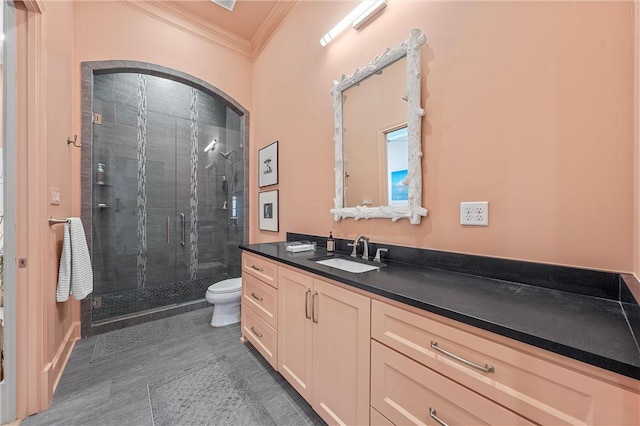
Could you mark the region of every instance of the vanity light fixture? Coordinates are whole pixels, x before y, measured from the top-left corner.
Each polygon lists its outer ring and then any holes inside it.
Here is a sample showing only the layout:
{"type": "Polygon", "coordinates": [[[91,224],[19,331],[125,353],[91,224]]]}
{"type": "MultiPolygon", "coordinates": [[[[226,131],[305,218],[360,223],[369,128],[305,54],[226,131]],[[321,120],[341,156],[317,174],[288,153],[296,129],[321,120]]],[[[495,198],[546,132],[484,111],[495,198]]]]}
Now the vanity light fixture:
{"type": "Polygon", "coordinates": [[[385,8],[387,4],[387,0],[375,0],[371,6],[360,15],[353,20],[352,25],[354,29],[358,30],[363,27],[376,18],[379,13],[385,8]]]}
{"type": "Polygon", "coordinates": [[[386,0],[364,0],[328,32],[321,38],[320,42],[322,46],[326,46],[344,30],[351,24],[352,24],[355,29],[359,29],[371,21],[380,11],[386,7],[386,0]]]}
{"type": "Polygon", "coordinates": [[[208,152],[209,151],[214,147],[217,142],[217,139],[213,139],[204,149],[204,152],[208,152]]]}

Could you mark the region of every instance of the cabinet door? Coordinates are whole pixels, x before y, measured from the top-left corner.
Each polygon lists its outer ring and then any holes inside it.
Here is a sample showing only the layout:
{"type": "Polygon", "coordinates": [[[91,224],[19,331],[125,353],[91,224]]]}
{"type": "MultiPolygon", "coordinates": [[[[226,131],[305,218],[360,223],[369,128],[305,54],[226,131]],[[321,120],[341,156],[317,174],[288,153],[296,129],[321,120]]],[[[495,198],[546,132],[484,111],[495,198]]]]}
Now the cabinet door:
{"type": "Polygon", "coordinates": [[[518,415],[395,351],[373,340],[371,340],[371,406],[396,425],[439,425],[506,425],[510,426],[534,424],[518,415]]]}
{"type": "Polygon", "coordinates": [[[313,278],[287,268],[279,267],[278,272],[278,355],[278,372],[310,403],[311,399],[312,361],[311,355],[312,345],[311,297],[313,285],[313,278]]]}
{"type": "Polygon", "coordinates": [[[369,423],[370,323],[370,299],[366,297],[314,278],[313,335],[313,399],[312,406],[321,417],[330,424],[364,425],[369,423]]]}

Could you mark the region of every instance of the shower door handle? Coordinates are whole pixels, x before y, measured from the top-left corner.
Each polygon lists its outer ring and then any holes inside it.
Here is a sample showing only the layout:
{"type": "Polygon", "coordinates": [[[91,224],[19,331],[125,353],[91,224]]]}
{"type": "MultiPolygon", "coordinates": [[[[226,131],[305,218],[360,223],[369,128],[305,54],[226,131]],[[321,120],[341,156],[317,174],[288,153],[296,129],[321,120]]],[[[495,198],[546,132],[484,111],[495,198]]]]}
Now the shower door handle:
{"type": "Polygon", "coordinates": [[[185,246],[186,244],[186,222],[185,215],[186,214],[182,213],[180,215],[182,226],[182,241],[180,242],[181,246],[185,246]]]}
{"type": "Polygon", "coordinates": [[[170,216],[167,216],[166,221],[166,240],[167,244],[170,244],[170,216]]]}

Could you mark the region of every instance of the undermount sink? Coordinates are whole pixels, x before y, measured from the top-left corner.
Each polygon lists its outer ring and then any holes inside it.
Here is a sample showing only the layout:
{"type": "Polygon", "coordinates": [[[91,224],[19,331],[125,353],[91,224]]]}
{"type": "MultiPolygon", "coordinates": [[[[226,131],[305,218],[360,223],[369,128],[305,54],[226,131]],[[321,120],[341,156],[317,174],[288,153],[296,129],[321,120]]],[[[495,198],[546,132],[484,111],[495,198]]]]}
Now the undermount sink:
{"type": "Polygon", "coordinates": [[[309,259],[316,263],[338,269],[348,272],[355,273],[361,273],[379,269],[383,264],[378,265],[374,265],[360,261],[353,260],[343,257],[321,257],[323,258],[309,259]]]}

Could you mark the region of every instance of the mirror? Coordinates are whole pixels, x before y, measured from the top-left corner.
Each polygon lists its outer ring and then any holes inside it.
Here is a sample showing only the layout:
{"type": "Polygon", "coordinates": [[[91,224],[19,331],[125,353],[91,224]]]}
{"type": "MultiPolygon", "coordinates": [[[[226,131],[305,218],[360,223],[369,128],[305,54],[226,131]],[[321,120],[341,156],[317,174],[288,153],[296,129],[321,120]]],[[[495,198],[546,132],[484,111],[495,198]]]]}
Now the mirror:
{"type": "Polygon", "coordinates": [[[402,97],[406,90],[406,55],[358,83],[342,91],[343,121],[344,203],[344,207],[367,206],[376,206],[394,204],[408,204],[406,187],[401,182],[390,189],[403,190],[403,197],[399,197],[397,192],[389,192],[392,173],[396,177],[404,171],[404,179],[408,166],[407,104],[402,97]]]}
{"type": "Polygon", "coordinates": [[[396,47],[390,48],[370,63],[349,76],[343,75],[340,81],[334,81],[332,92],[334,100],[335,140],[335,206],[331,211],[336,221],[349,217],[356,218],[390,218],[393,222],[406,217],[413,224],[419,224],[422,217],[427,215],[427,210],[421,206],[422,177],[421,166],[421,121],[424,111],[420,105],[420,48],[426,41],[425,35],[416,28],[407,40],[396,47]]]}

